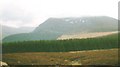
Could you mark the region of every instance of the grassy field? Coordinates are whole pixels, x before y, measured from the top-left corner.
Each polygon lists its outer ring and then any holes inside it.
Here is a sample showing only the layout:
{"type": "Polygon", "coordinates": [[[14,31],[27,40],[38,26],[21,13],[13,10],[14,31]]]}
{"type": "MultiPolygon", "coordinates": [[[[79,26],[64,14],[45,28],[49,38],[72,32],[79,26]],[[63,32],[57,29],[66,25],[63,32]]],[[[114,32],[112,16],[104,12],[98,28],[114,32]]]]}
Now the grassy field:
{"type": "Polygon", "coordinates": [[[89,50],[103,49],[107,49],[118,48],[118,41],[119,43],[118,38],[118,34],[112,34],[114,35],[110,35],[102,37],[94,38],[83,39],[79,39],[63,40],[48,40],[32,41],[27,41],[19,42],[3,43],[2,49],[3,47],[3,53],[15,53],[30,52],[65,52],[74,51],[89,50]]]}
{"type": "Polygon", "coordinates": [[[25,53],[13,53],[3,54],[3,61],[4,61],[11,65],[54,65],[58,64],[63,65],[117,65],[118,63],[118,49],[109,49],[105,50],[97,50],[83,51],[79,51],[63,52],[31,52],[27,53],[29,52],[25,53]]]}

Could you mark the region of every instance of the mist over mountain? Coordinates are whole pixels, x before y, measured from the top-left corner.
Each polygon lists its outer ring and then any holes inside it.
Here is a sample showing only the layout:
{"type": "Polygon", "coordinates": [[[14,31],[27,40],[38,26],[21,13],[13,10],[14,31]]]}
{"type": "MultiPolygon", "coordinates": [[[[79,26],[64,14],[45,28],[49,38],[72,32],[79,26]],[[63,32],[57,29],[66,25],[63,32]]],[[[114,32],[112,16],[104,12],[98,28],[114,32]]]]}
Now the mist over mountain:
{"type": "Polygon", "coordinates": [[[64,34],[68,34],[81,33],[98,32],[102,32],[117,31],[118,27],[118,20],[110,17],[104,16],[96,16],[92,17],[94,16],[90,17],[91,16],[87,17],[76,17],[60,18],[51,18],[47,19],[44,23],[40,24],[33,32],[27,33],[17,34],[6,37],[3,40],[3,42],[8,42],[21,41],[36,40],[55,40],[60,36],[64,34]]]}

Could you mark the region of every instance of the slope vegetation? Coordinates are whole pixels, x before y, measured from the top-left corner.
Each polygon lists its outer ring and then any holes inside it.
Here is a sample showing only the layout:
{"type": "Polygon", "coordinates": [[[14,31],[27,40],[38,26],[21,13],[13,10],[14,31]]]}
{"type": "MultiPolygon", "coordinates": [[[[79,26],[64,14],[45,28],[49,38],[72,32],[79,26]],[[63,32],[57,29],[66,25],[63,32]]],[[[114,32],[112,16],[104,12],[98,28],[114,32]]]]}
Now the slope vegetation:
{"type": "Polygon", "coordinates": [[[94,38],[80,39],[63,40],[45,40],[31,41],[15,42],[7,43],[3,43],[3,53],[13,53],[28,52],[63,52],[74,51],[89,50],[101,49],[105,49],[118,48],[118,41],[119,43],[118,38],[118,34],[112,34],[114,35],[109,35],[107,36],[94,38]]]}

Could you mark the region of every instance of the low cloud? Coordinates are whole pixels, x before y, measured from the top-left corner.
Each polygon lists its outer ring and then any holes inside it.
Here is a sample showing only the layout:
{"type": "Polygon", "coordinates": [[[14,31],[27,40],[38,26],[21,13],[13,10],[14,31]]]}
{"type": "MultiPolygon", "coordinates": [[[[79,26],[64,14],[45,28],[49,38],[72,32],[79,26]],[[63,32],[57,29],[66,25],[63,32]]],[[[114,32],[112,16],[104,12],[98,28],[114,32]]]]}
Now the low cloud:
{"type": "Polygon", "coordinates": [[[3,25],[7,25],[11,24],[15,26],[25,26],[23,25],[28,24],[32,22],[33,20],[33,16],[30,14],[26,12],[19,8],[11,7],[7,8],[5,8],[1,11],[0,12],[1,12],[0,16],[0,20],[3,25]]]}

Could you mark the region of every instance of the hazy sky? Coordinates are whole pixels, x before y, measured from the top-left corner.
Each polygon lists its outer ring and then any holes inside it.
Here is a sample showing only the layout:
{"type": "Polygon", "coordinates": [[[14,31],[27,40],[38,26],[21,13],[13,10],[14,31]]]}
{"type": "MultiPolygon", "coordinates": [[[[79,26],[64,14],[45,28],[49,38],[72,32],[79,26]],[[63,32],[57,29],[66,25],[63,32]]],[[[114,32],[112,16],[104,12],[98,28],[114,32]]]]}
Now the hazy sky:
{"type": "Polygon", "coordinates": [[[118,1],[120,0],[0,0],[0,24],[1,24],[14,27],[19,27],[26,26],[35,27],[37,26],[46,20],[47,18],[52,17],[73,17],[90,16],[109,16],[117,19],[118,15],[118,1]]]}

